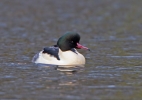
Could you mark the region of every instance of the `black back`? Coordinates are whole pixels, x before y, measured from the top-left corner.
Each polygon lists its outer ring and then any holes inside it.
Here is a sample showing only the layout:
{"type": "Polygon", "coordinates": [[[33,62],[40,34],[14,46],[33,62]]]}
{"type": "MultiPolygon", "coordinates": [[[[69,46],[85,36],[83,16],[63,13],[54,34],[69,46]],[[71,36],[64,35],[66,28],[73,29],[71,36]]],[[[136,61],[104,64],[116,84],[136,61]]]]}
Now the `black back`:
{"type": "Polygon", "coordinates": [[[50,47],[46,47],[43,49],[43,53],[46,53],[57,58],[57,60],[60,60],[58,53],[59,53],[59,47],[58,47],[55,45],[50,47]]]}

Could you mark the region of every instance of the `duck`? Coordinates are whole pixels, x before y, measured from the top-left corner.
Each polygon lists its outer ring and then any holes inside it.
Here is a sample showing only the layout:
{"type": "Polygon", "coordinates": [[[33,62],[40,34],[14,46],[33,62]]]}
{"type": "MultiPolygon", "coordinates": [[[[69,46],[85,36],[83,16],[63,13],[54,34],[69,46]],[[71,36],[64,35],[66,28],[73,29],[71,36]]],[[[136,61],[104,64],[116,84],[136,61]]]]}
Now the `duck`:
{"type": "Polygon", "coordinates": [[[36,64],[42,64],[59,65],[85,65],[85,58],[82,54],[77,51],[77,49],[83,49],[91,51],[90,50],[90,49],[84,46],[79,43],[80,39],[80,35],[76,32],[68,32],[66,33],[58,39],[57,44],[52,46],[43,48],[43,50],[42,50],[33,57],[32,62],[36,64]]]}

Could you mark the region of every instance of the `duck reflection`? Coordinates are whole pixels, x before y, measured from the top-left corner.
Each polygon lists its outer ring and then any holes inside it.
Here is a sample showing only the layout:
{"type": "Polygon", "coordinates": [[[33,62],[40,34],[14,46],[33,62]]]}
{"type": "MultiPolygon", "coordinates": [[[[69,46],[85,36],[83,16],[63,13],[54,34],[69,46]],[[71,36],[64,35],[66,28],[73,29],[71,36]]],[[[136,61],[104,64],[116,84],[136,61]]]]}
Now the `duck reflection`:
{"type": "Polygon", "coordinates": [[[68,74],[72,74],[82,70],[82,68],[86,67],[83,65],[58,65],[46,64],[42,64],[38,63],[40,64],[36,64],[37,66],[47,68],[51,70],[56,70],[67,73],[68,74]]]}

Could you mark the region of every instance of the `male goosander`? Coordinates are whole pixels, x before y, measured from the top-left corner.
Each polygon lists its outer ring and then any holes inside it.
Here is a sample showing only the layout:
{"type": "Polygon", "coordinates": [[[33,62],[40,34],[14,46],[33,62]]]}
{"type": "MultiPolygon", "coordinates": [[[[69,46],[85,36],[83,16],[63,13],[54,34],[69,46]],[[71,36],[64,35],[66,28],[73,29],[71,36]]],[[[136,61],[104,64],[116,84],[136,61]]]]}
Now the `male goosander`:
{"type": "Polygon", "coordinates": [[[88,48],[83,46],[80,44],[79,43],[80,39],[80,35],[78,33],[74,32],[68,32],[58,39],[57,43],[58,44],[50,47],[45,47],[44,49],[34,56],[32,62],[37,63],[45,64],[60,65],[84,65],[85,63],[85,59],[83,55],[79,53],[76,49],[84,49],[89,50],[88,48]]]}

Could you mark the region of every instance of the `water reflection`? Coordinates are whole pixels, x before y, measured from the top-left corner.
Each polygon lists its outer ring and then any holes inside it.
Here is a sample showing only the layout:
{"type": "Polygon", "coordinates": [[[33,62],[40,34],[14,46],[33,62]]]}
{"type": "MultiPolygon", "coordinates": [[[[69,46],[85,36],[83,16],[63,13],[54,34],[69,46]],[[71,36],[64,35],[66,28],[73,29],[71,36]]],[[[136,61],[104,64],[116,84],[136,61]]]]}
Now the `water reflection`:
{"type": "Polygon", "coordinates": [[[84,69],[83,68],[86,66],[82,65],[57,65],[47,64],[43,64],[39,63],[34,65],[37,65],[35,66],[47,68],[50,70],[56,70],[64,72],[69,74],[73,73],[72,74],[80,71],[84,69]]]}

